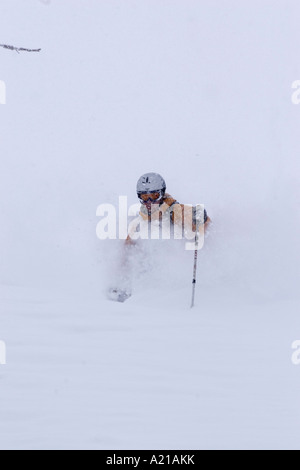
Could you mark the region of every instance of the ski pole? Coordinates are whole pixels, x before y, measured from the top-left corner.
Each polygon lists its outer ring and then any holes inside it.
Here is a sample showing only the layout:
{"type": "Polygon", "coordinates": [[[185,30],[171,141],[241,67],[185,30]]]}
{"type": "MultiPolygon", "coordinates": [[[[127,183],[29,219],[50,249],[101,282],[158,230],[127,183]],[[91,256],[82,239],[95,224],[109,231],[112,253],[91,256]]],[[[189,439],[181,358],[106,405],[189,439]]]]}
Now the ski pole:
{"type": "MultiPolygon", "coordinates": [[[[197,269],[198,254],[199,240],[199,221],[196,217],[196,224],[195,241],[194,260],[193,274],[192,287],[192,297],[191,308],[195,307],[194,306],[195,296],[196,285],[197,269]]],[[[196,216],[197,214],[197,210],[199,206],[196,206],[196,216]]]]}

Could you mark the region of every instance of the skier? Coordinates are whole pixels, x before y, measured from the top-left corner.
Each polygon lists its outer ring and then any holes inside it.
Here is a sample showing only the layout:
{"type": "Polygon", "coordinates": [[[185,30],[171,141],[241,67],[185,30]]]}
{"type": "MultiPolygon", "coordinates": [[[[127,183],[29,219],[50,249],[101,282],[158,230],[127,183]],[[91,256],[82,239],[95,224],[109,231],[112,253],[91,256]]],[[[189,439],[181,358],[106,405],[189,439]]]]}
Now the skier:
{"type": "Polygon", "coordinates": [[[143,220],[150,223],[161,222],[167,219],[171,224],[181,228],[185,231],[189,230],[195,233],[197,224],[199,226],[199,230],[204,231],[211,221],[205,209],[202,213],[194,207],[178,203],[170,194],[166,193],[166,183],[163,177],[156,173],[146,173],[139,178],[136,189],[138,197],[141,203],[141,207],[139,215],[130,225],[130,229],[125,245],[132,245],[137,237],[137,230],[143,220]]]}
{"type": "Polygon", "coordinates": [[[197,227],[203,236],[205,230],[211,221],[207,214],[206,210],[199,210],[195,207],[181,204],[175,199],[170,194],[166,193],[166,183],[163,177],[156,173],[146,173],[139,178],[137,185],[136,192],[141,204],[139,215],[130,225],[129,232],[125,244],[125,249],[123,254],[122,267],[120,271],[124,273],[123,282],[125,286],[121,287],[109,289],[109,298],[121,302],[123,302],[131,296],[130,278],[128,278],[128,257],[131,246],[135,244],[140,235],[141,222],[147,226],[152,223],[161,225],[163,221],[168,222],[170,226],[175,226],[186,233],[187,230],[195,234],[197,227]]]}

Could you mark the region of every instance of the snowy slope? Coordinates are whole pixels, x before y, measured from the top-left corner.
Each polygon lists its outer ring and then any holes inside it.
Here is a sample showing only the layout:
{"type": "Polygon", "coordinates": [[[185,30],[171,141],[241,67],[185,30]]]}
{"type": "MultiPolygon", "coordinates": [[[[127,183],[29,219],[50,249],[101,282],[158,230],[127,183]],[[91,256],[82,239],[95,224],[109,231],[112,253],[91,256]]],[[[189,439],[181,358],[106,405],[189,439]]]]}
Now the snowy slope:
{"type": "Polygon", "coordinates": [[[9,346],[8,365],[1,368],[1,448],[39,448],[160,449],[273,448],[299,448],[298,411],[299,369],[290,362],[290,343],[295,331],[299,330],[298,303],[290,301],[260,303],[256,304],[234,299],[224,292],[211,302],[215,293],[212,289],[203,295],[201,304],[193,311],[186,308],[182,299],[190,294],[189,289],[182,289],[170,300],[169,296],[154,291],[131,299],[127,304],[112,304],[106,301],[82,301],[50,297],[43,293],[13,288],[1,288],[1,310],[5,312],[1,329],[9,346]],[[159,294],[159,305],[152,299],[159,294]]]}
{"type": "Polygon", "coordinates": [[[300,339],[299,248],[299,129],[300,107],[291,104],[292,82],[300,78],[297,50],[300,8],[297,1],[157,1],[51,0],[48,5],[41,1],[6,0],[0,6],[1,43],[43,49],[40,54],[19,54],[0,49],[0,80],[6,81],[7,105],[0,105],[1,134],[0,189],[1,230],[0,235],[0,337],[7,345],[7,364],[0,367],[0,448],[193,449],[243,448],[300,449],[299,406],[300,368],[291,363],[292,341],[300,339]],[[96,237],[96,207],[102,203],[117,203],[119,195],[128,195],[128,204],[136,203],[135,186],[138,176],[147,171],[160,171],[167,180],[168,191],[182,203],[204,203],[214,222],[199,259],[196,309],[190,310],[193,253],[184,251],[183,243],[147,242],[134,265],[134,296],[124,304],[110,303],[105,297],[105,287],[118,281],[120,241],[99,241],[96,237]]]}

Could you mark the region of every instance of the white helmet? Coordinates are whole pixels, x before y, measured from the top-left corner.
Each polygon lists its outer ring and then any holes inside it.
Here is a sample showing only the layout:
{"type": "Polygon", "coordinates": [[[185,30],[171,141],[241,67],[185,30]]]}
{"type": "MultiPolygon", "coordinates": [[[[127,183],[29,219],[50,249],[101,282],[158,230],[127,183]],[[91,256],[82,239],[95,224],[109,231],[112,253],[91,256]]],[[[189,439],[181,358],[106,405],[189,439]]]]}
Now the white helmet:
{"type": "Polygon", "coordinates": [[[142,175],[138,181],[137,184],[137,195],[139,196],[144,193],[158,192],[159,191],[161,192],[162,196],[164,196],[166,189],[166,184],[164,178],[160,175],[156,173],[147,173],[143,175],[142,175]]]}

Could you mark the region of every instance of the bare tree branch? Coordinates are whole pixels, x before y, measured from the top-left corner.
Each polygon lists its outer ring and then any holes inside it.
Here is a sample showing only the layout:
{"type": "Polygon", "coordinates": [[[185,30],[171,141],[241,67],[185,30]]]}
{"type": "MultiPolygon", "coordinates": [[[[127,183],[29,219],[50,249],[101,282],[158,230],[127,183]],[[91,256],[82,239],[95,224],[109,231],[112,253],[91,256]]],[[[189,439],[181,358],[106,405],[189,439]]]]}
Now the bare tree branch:
{"type": "Polygon", "coordinates": [[[18,53],[22,52],[20,51],[33,52],[39,52],[42,50],[40,49],[31,49],[23,48],[19,48],[12,46],[8,45],[0,44],[0,47],[4,47],[3,48],[16,51],[18,53]]]}

